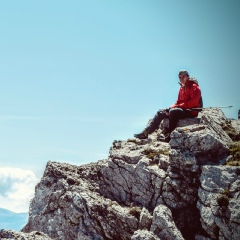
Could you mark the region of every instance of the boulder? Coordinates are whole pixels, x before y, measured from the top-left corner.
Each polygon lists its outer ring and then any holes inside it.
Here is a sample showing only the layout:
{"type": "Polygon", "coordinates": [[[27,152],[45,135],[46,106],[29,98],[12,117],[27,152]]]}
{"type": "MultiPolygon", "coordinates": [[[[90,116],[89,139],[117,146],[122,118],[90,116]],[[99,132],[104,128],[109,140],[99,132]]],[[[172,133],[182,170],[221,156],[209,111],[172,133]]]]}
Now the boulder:
{"type": "MultiPolygon", "coordinates": [[[[226,144],[216,132],[213,128],[203,124],[192,124],[185,127],[178,127],[172,132],[170,144],[171,149],[169,153],[170,163],[169,173],[163,185],[163,190],[162,195],[167,206],[177,209],[186,207],[187,205],[196,203],[197,199],[197,194],[199,186],[199,166],[205,164],[224,164],[229,154],[229,149],[226,144]]],[[[211,126],[213,126],[215,122],[211,121],[211,126]]]]}
{"type": "Polygon", "coordinates": [[[230,239],[235,240],[239,239],[240,233],[240,188],[240,167],[226,166],[202,166],[202,171],[200,179],[201,185],[198,192],[199,199],[197,205],[200,211],[201,219],[202,226],[206,232],[210,235],[212,239],[230,239]]]}
{"type": "Polygon", "coordinates": [[[131,141],[123,141],[120,143],[122,147],[121,150],[117,149],[113,146],[110,151],[110,156],[105,165],[101,169],[101,185],[103,186],[100,190],[101,194],[116,201],[125,203],[127,205],[132,202],[141,206],[151,209],[153,209],[160,200],[162,186],[166,176],[166,170],[159,168],[159,162],[161,162],[161,158],[165,160],[168,156],[169,146],[165,143],[150,143],[142,145],[137,144],[131,141]],[[130,161],[129,149],[134,149],[131,151],[137,151],[141,153],[137,163],[134,161],[130,161]]]}
{"type": "Polygon", "coordinates": [[[150,231],[154,233],[156,235],[161,239],[169,239],[180,240],[184,240],[181,233],[180,232],[177,228],[173,220],[172,214],[170,209],[164,205],[160,204],[154,210],[153,214],[153,218],[151,227],[150,231]]]}
{"type": "Polygon", "coordinates": [[[146,230],[137,230],[136,232],[135,230],[133,237],[132,235],[131,240],[159,240],[159,238],[151,232],[146,230]]]}
{"type": "Polygon", "coordinates": [[[0,229],[0,239],[3,240],[13,239],[16,240],[52,240],[48,236],[42,233],[37,231],[33,231],[30,233],[26,233],[10,230],[6,230],[2,229],[1,231],[0,229]]]}
{"type": "Polygon", "coordinates": [[[219,134],[208,125],[204,125],[192,125],[188,127],[181,128],[177,128],[176,130],[172,132],[171,137],[170,145],[172,149],[178,149],[182,152],[186,151],[190,153],[196,157],[196,162],[198,165],[207,164],[222,164],[226,162],[226,159],[229,154],[229,149],[227,146],[226,141],[223,141],[219,134]]]}
{"type": "Polygon", "coordinates": [[[53,239],[109,239],[130,239],[134,232],[138,227],[139,220],[136,216],[135,212],[130,209],[120,205],[119,204],[101,196],[93,185],[77,174],[77,167],[67,164],[48,162],[43,178],[36,188],[35,196],[30,206],[30,215],[28,223],[23,230],[25,232],[35,231],[36,229],[41,230],[53,239]]]}

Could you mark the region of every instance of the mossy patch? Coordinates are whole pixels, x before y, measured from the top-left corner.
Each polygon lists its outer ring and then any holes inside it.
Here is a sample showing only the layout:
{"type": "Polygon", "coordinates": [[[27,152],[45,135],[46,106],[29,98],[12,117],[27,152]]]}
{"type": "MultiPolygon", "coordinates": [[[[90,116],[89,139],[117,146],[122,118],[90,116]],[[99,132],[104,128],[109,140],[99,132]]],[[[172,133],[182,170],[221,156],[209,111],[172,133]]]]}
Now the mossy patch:
{"type": "Polygon", "coordinates": [[[223,194],[228,197],[230,197],[230,193],[229,189],[224,189],[224,190],[223,194]]]}
{"type": "Polygon", "coordinates": [[[140,215],[142,210],[140,207],[131,207],[129,210],[129,214],[130,214],[137,218],[138,219],[140,219],[140,215]]]}
{"type": "Polygon", "coordinates": [[[148,150],[147,148],[144,152],[145,156],[146,154],[148,158],[153,160],[157,155],[158,158],[161,154],[165,155],[169,155],[169,150],[167,149],[160,149],[156,150],[148,148],[148,150]]]}
{"type": "Polygon", "coordinates": [[[240,166],[240,141],[235,141],[237,142],[228,143],[228,146],[230,150],[230,155],[232,155],[232,159],[226,163],[226,165],[233,166],[240,166]]]}
{"type": "Polygon", "coordinates": [[[217,199],[218,204],[220,207],[227,206],[228,206],[229,202],[229,197],[223,194],[222,194],[218,196],[217,199]]]}
{"type": "Polygon", "coordinates": [[[221,207],[227,207],[229,204],[230,193],[229,189],[225,189],[219,196],[218,194],[217,201],[218,205],[221,207]]]}
{"type": "Polygon", "coordinates": [[[229,198],[227,196],[222,194],[223,195],[219,195],[217,199],[217,201],[220,207],[227,206],[228,206],[229,202],[229,198]]]}
{"type": "Polygon", "coordinates": [[[240,141],[240,132],[237,132],[235,128],[232,127],[231,120],[226,120],[225,125],[222,127],[223,129],[229,136],[233,141],[240,141]]]}

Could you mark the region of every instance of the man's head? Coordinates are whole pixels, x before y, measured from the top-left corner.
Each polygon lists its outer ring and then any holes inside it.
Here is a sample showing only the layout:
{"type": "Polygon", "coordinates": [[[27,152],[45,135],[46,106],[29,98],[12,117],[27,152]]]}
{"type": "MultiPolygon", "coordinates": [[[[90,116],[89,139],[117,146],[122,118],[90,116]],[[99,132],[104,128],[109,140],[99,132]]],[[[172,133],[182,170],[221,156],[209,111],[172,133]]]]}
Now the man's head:
{"type": "Polygon", "coordinates": [[[182,86],[183,84],[183,87],[188,79],[189,81],[189,74],[187,70],[180,70],[178,75],[179,77],[179,79],[182,86]]]}
{"type": "Polygon", "coordinates": [[[181,75],[185,75],[189,76],[189,74],[187,70],[182,69],[182,70],[179,71],[178,75],[180,76],[181,75]]]}

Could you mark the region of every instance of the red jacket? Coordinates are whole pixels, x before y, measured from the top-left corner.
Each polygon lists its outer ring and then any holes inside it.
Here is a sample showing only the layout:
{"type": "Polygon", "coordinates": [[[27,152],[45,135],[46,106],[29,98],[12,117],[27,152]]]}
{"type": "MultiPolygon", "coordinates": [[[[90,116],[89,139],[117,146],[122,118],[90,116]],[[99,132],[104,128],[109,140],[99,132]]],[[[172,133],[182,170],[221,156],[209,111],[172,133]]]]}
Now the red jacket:
{"type": "MultiPolygon", "coordinates": [[[[170,107],[171,108],[181,108],[186,109],[193,108],[197,108],[201,107],[200,101],[201,95],[201,91],[198,85],[195,81],[188,80],[185,85],[186,86],[182,86],[179,91],[178,98],[175,104],[170,107]]],[[[195,118],[198,114],[198,112],[194,111],[192,111],[191,113],[195,118]]]]}

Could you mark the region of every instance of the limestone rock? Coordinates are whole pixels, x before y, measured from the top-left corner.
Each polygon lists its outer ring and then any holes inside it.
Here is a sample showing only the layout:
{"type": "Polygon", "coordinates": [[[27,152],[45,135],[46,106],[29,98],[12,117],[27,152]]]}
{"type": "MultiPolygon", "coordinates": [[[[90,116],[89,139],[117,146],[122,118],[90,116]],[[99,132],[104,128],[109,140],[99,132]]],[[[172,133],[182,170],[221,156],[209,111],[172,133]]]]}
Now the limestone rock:
{"type": "Polygon", "coordinates": [[[166,173],[163,169],[159,168],[159,162],[161,162],[161,158],[167,158],[166,152],[168,152],[169,147],[164,143],[155,143],[158,145],[151,144],[139,145],[132,142],[126,142],[122,141],[120,144],[124,147],[120,150],[113,147],[110,152],[110,156],[105,165],[101,169],[101,176],[102,174],[101,185],[103,186],[100,190],[103,195],[119,202],[123,202],[126,204],[133,202],[142,206],[153,209],[157,203],[161,194],[162,186],[166,176],[166,173]],[[141,155],[137,163],[129,160],[129,150],[130,148],[134,149],[133,152],[140,149],[141,155]]]}
{"type": "Polygon", "coordinates": [[[226,166],[202,166],[202,173],[200,178],[201,186],[198,191],[199,199],[197,205],[200,211],[202,225],[206,232],[210,235],[212,239],[230,239],[235,240],[239,239],[240,233],[240,177],[239,179],[240,171],[240,167],[226,166]]]}
{"type": "Polygon", "coordinates": [[[199,112],[199,113],[198,117],[202,119],[203,116],[209,116],[214,122],[220,126],[223,126],[227,120],[227,119],[222,110],[218,108],[206,108],[208,109],[203,109],[203,111],[199,112]]]}
{"type": "Polygon", "coordinates": [[[198,234],[196,234],[195,239],[196,240],[211,240],[211,238],[198,234]]]}
{"type": "MultiPolygon", "coordinates": [[[[197,117],[193,118],[188,118],[180,120],[178,124],[177,123],[177,127],[184,127],[196,124],[200,124],[201,120],[201,118],[200,117],[197,117]]],[[[164,130],[165,128],[169,128],[169,119],[165,118],[167,119],[165,119],[161,122],[159,128],[161,129],[159,130],[164,130]]]]}
{"type": "Polygon", "coordinates": [[[223,132],[220,124],[224,125],[226,119],[223,114],[219,114],[219,111],[213,111],[212,114],[207,115],[206,113],[202,112],[196,125],[196,119],[185,119],[179,123],[177,128],[172,132],[170,144],[171,148],[170,153],[169,151],[170,165],[168,175],[163,185],[162,195],[165,202],[168,206],[174,209],[184,208],[189,205],[195,204],[197,200],[197,194],[200,183],[199,182],[199,166],[205,164],[224,164],[229,154],[229,150],[225,141],[232,141],[226,133],[220,133],[223,132]],[[188,125],[184,124],[188,121],[188,125]]]}
{"type": "Polygon", "coordinates": [[[236,134],[240,134],[240,119],[238,120],[231,120],[231,124],[232,126],[236,132],[236,134]]]}
{"type": "Polygon", "coordinates": [[[139,229],[145,229],[150,230],[150,229],[152,222],[152,218],[153,218],[152,216],[146,208],[143,208],[140,215],[139,224],[139,229]]]}
{"type": "Polygon", "coordinates": [[[154,210],[153,217],[153,221],[150,230],[161,239],[169,239],[182,240],[184,239],[181,234],[179,230],[177,228],[173,220],[171,210],[167,207],[163,205],[158,205],[154,210]]]}
{"type": "MultiPolygon", "coordinates": [[[[43,232],[53,239],[109,240],[122,239],[146,240],[167,239],[183,239],[190,240],[195,238],[199,240],[220,239],[234,239],[239,239],[240,234],[239,229],[240,210],[239,193],[240,180],[238,167],[223,166],[229,154],[227,143],[232,141],[225,129],[229,126],[229,121],[219,109],[209,109],[201,112],[198,117],[180,120],[176,129],[172,132],[170,144],[158,141],[157,136],[168,125],[168,119],[164,120],[157,131],[150,135],[148,139],[141,140],[134,138],[123,141],[114,141],[112,145],[107,159],[81,166],[74,166],[69,164],[53,162],[48,162],[43,176],[35,191],[35,196],[30,205],[28,224],[23,229],[23,234],[35,231],[43,232]]],[[[231,119],[231,126],[237,131],[239,124],[231,119]]]]}
{"type": "Polygon", "coordinates": [[[146,230],[137,230],[137,232],[136,230],[131,238],[131,240],[159,240],[159,238],[151,232],[146,230]]]}
{"type": "Polygon", "coordinates": [[[27,232],[37,229],[44,231],[49,236],[54,239],[101,239],[110,238],[129,239],[138,226],[138,219],[134,216],[130,214],[129,209],[101,196],[91,184],[80,177],[77,173],[77,167],[65,164],[49,162],[46,169],[44,176],[36,188],[35,198],[33,200],[30,207],[30,216],[29,221],[23,230],[27,232]]]}
{"type": "Polygon", "coordinates": [[[1,231],[0,229],[0,239],[3,240],[11,239],[18,240],[52,240],[48,236],[40,232],[36,231],[30,232],[32,233],[27,233],[19,232],[11,230],[6,230],[2,229],[1,231]]]}
{"type": "Polygon", "coordinates": [[[206,125],[193,125],[188,127],[182,128],[177,128],[171,135],[171,140],[170,142],[171,148],[178,149],[182,151],[188,151],[196,157],[197,164],[217,163],[217,164],[226,162],[226,158],[229,154],[229,150],[224,140],[223,142],[221,137],[210,127],[206,125]]]}

